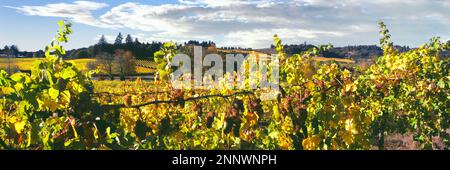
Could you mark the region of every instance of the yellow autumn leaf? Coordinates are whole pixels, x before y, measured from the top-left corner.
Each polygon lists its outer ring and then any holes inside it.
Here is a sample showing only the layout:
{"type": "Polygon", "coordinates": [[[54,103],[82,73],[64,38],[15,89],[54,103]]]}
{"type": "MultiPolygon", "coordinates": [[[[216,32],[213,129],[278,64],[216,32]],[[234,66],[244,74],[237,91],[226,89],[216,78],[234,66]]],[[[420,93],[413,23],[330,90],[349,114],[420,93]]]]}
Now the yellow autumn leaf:
{"type": "Polygon", "coordinates": [[[13,116],[8,119],[9,123],[13,125],[15,130],[18,134],[21,134],[24,128],[25,128],[26,123],[27,122],[23,120],[19,120],[21,119],[15,116],[13,116]]]}
{"type": "Polygon", "coordinates": [[[288,116],[286,116],[283,123],[281,128],[282,128],[283,131],[287,133],[291,133],[292,132],[294,127],[293,126],[292,119],[288,116]]]}
{"type": "Polygon", "coordinates": [[[58,106],[58,102],[56,100],[52,100],[47,94],[43,94],[45,95],[42,95],[42,97],[37,99],[40,105],[40,109],[43,110],[48,110],[53,112],[53,111],[57,110],[58,106]]]}
{"type": "Polygon", "coordinates": [[[66,90],[60,93],[59,101],[59,105],[58,108],[60,109],[64,109],[69,108],[70,104],[70,96],[71,96],[69,91],[67,90],[66,90]]]}
{"type": "Polygon", "coordinates": [[[357,88],[355,84],[351,83],[350,84],[346,84],[345,87],[345,92],[355,92],[357,88]]]}
{"type": "Polygon", "coordinates": [[[9,94],[14,93],[14,89],[10,87],[2,87],[1,90],[3,91],[1,91],[3,95],[11,95],[9,94]]]}
{"type": "Polygon", "coordinates": [[[273,118],[275,119],[279,119],[280,115],[279,110],[277,105],[274,105],[273,108],[273,118]]]}
{"type": "Polygon", "coordinates": [[[344,73],[342,73],[344,78],[349,78],[351,73],[349,70],[345,69],[343,72],[344,73]]]}
{"type": "Polygon", "coordinates": [[[349,145],[353,143],[354,142],[353,137],[354,136],[350,133],[346,131],[343,131],[342,134],[342,138],[347,145],[349,145]]]}
{"type": "Polygon", "coordinates": [[[13,124],[17,122],[18,122],[19,119],[15,116],[12,116],[7,119],[9,123],[13,124]]]}
{"type": "Polygon", "coordinates": [[[288,150],[292,149],[292,142],[291,138],[284,136],[283,136],[279,138],[280,140],[280,146],[282,150],[288,150]]]}
{"type": "Polygon", "coordinates": [[[337,127],[336,123],[333,121],[329,121],[329,127],[333,129],[337,127]]]}
{"type": "Polygon", "coordinates": [[[247,120],[248,126],[250,126],[251,127],[256,125],[258,121],[259,118],[257,114],[253,112],[244,112],[246,113],[245,118],[247,120]]]}
{"type": "Polygon", "coordinates": [[[320,143],[320,137],[316,136],[312,136],[307,138],[302,141],[302,146],[303,144],[304,149],[308,150],[312,150],[317,148],[317,147],[320,143]]]}
{"type": "Polygon", "coordinates": [[[23,131],[25,127],[26,123],[26,121],[21,121],[14,123],[14,127],[16,131],[18,134],[22,134],[23,131]]]}
{"type": "Polygon", "coordinates": [[[315,87],[315,85],[312,81],[308,81],[305,85],[308,90],[313,91],[314,91],[315,87]]]}
{"type": "Polygon", "coordinates": [[[345,129],[351,133],[353,134],[357,134],[358,133],[355,126],[353,122],[353,119],[347,119],[345,122],[345,129]]]}
{"type": "Polygon", "coordinates": [[[21,91],[24,87],[22,83],[16,83],[14,86],[14,87],[16,90],[17,91],[21,91]]]}

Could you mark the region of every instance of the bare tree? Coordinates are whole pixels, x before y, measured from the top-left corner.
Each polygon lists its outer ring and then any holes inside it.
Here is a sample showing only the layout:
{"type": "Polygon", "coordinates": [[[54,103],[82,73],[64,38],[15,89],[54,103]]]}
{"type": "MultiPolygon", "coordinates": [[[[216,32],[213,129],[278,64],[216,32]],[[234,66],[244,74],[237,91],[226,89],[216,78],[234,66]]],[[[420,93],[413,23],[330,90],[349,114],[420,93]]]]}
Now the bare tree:
{"type": "Polygon", "coordinates": [[[128,51],[120,50],[116,50],[114,56],[114,61],[117,71],[118,72],[120,76],[120,80],[124,81],[125,80],[125,76],[128,76],[134,73],[135,73],[135,68],[136,66],[134,58],[135,60],[135,58],[132,52],[128,51]]]}
{"type": "Polygon", "coordinates": [[[106,73],[110,78],[110,80],[114,80],[114,58],[111,54],[107,53],[102,53],[96,56],[96,62],[91,65],[90,65],[88,69],[98,69],[106,73]]]}

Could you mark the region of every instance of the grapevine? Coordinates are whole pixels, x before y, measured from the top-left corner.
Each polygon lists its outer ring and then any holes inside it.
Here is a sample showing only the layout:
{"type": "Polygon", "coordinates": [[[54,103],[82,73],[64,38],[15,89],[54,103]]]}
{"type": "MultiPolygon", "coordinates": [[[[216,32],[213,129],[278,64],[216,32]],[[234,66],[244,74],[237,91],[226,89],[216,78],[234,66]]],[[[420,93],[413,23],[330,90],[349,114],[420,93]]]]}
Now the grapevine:
{"type": "MultiPolygon", "coordinates": [[[[249,85],[259,85],[257,81],[248,76],[250,69],[246,60],[245,65],[245,91],[231,88],[215,89],[176,89],[168,82],[173,70],[169,62],[179,51],[176,44],[168,42],[154,55],[155,65],[149,60],[137,60],[138,66],[157,70],[155,81],[146,82],[139,79],[133,82],[95,81],[91,80],[91,74],[78,70],[73,63],[64,60],[65,51],[61,44],[68,42],[69,36],[72,32],[70,23],[61,20],[57,36],[51,44],[45,48],[45,60],[36,60],[31,73],[17,73],[10,75],[3,70],[0,71],[0,148],[5,149],[163,149],[171,150],[178,149],[255,149],[312,150],[385,149],[386,136],[396,133],[401,134],[411,133],[423,149],[435,149],[433,139],[437,137],[443,140],[447,148],[450,146],[450,137],[447,131],[450,127],[450,65],[449,60],[441,55],[442,51],[450,49],[449,43],[442,43],[438,37],[432,38],[429,43],[406,52],[396,50],[387,26],[383,22],[379,23],[381,36],[380,43],[384,53],[378,57],[376,62],[365,70],[357,72],[334,62],[328,63],[319,62],[313,59],[331,49],[333,45],[324,45],[312,48],[299,54],[289,55],[284,52],[284,46],[278,36],[274,35],[274,44],[280,65],[280,75],[279,92],[275,100],[262,100],[262,93],[268,90],[264,88],[249,89],[249,85]]],[[[221,86],[231,75],[227,75],[219,81],[221,86]]]]}

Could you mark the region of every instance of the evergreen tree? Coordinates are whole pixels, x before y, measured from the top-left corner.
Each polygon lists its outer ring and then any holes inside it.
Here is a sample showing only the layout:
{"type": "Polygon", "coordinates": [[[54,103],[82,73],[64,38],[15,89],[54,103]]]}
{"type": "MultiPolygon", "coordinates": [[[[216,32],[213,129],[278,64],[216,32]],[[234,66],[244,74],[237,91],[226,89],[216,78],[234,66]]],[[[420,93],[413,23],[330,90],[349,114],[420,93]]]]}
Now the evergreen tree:
{"type": "Polygon", "coordinates": [[[101,45],[108,44],[108,43],[104,35],[102,35],[98,43],[98,45],[101,45]]]}
{"type": "Polygon", "coordinates": [[[130,34],[128,34],[125,40],[126,44],[132,44],[133,42],[133,40],[130,34]]]}
{"type": "Polygon", "coordinates": [[[136,44],[140,44],[139,40],[137,39],[139,38],[135,38],[134,44],[135,43],[136,44]]]}
{"type": "Polygon", "coordinates": [[[122,34],[120,32],[119,34],[116,38],[114,45],[118,45],[122,44],[123,38],[122,34]]]}
{"type": "Polygon", "coordinates": [[[10,47],[10,51],[13,56],[17,57],[19,54],[19,49],[17,45],[13,45],[10,47]]]}
{"type": "Polygon", "coordinates": [[[3,48],[3,52],[6,54],[9,54],[10,50],[9,46],[5,45],[4,50],[3,48]]]}

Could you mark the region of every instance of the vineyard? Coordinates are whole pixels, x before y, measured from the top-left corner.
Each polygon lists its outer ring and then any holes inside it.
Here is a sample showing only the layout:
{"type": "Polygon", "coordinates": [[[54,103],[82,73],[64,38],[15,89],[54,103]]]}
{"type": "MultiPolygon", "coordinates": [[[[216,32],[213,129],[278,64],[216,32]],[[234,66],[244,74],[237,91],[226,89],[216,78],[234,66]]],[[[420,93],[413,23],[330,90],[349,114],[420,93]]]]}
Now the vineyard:
{"type": "MultiPolygon", "coordinates": [[[[8,58],[0,58],[0,69],[5,69],[5,70],[9,67],[15,67],[19,70],[31,70],[31,68],[33,65],[34,61],[41,59],[39,58],[13,58],[9,59],[12,61],[8,61],[8,58]]],[[[92,62],[95,60],[93,59],[78,59],[74,60],[66,60],[72,62],[73,62],[76,64],[77,68],[83,71],[87,70],[86,69],[86,65],[90,62],[92,62]]]]}
{"type": "Polygon", "coordinates": [[[446,150],[450,145],[450,134],[446,132],[450,127],[450,60],[441,56],[441,51],[450,49],[450,44],[440,42],[439,38],[432,38],[429,43],[408,52],[397,51],[390,39],[390,34],[384,23],[380,22],[380,44],[384,51],[383,55],[378,57],[376,63],[367,68],[346,68],[335,62],[321,63],[316,61],[315,56],[326,50],[328,46],[319,46],[302,53],[291,56],[285,55],[281,41],[275,34],[274,41],[280,64],[280,90],[275,100],[261,100],[261,95],[267,88],[237,90],[233,88],[219,90],[215,89],[174,89],[168,81],[168,77],[173,71],[166,65],[177,52],[176,45],[167,42],[155,55],[156,64],[138,61],[137,65],[148,66],[148,69],[156,69],[157,75],[155,81],[147,82],[139,79],[131,82],[99,81],[90,80],[94,71],[86,72],[77,68],[74,63],[65,61],[61,57],[66,53],[61,44],[69,42],[68,36],[72,33],[71,24],[61,20],[58,33],[54,41],[45,48],[45,59],[35,61],[31,69],[31,73],[17,73],[10,75],[2,69],[0,73],[0,149],[39,150],[101,150],[105,149],[124,150],[214,150],[218,149],[231,150],[241,149],[248,150],[336,150],[385,149],[385,137],[390,134],[413,134],[413,140],[419,142],[421,149],[434,149],[433,138],[439,138],[445,145],[446,150]]]}

